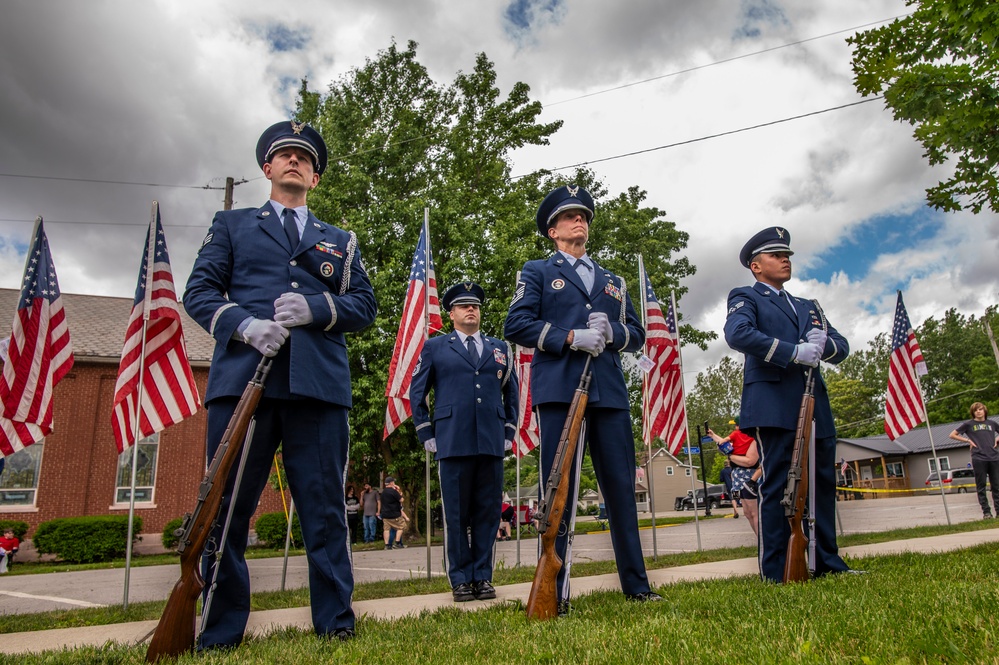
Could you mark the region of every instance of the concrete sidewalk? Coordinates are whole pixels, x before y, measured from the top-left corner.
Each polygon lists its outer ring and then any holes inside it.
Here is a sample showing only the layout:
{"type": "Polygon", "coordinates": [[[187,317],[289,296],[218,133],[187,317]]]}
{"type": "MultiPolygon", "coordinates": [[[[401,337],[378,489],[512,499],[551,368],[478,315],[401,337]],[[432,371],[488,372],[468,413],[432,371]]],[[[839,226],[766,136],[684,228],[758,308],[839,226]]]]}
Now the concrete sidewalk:
{"type": "MultiPolygon", "coordinates": [[[[148,640],[157,624],[156,620],[131,623],[6,634],[0,642],[0,653],[12,654],[67,649],[90,645],[99,646],[108,642],[137,643],[148,640]]],[[[455,604],[448,593],[401,597],[354,602],[356,615],[382,619],[393,619],[448,607],[472,611],[495,605],[516,601],[527,602],[531,583],[497,586],[497,599],[455,604]]],[[[978,531],[841,548],[841,553],[856,558],[885,554],[907,552],[931,553],[957,550],[988,542],[999,542],[999,529],[986,529],[978,531]]],[[[650,582],[656,588],[682,581],[725,578],[736,576],[757,575],[758,569],[755,557],[648,571],[650,582]]],[[[251,613],[247,630],[248,634],[264,634],[277,628],[296,627],[307,629],[312,627],[310,608],[302,607],[251,613]]],[[[573,579],[573,595],[581,595],[596,591],[620,590],[617,573],[573,579]]]]}

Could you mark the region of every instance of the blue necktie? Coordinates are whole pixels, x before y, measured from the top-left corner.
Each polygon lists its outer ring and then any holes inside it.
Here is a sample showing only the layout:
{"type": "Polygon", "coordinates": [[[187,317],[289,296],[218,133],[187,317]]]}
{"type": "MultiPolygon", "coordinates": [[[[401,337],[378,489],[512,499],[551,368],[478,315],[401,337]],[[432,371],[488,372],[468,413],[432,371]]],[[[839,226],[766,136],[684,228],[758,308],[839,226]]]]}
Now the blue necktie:
{"type": "Polygon", "coordinates": [[[466,343],[469,356],[472,362],[473,366],[477,365],[479,358],[474,338],[471,336],[466,337],[466,343]]]}
{"type": "Polygon", "coordinates": [[[295,210],[291,208],[285,208],[283,215],[283,226],[291,246],[292,253],[294,252],[299,243],[299,237],[297,224],[295,210]]]}
{"type": "Polygon", "coordinates": [[[591,265],[587,262],[579,258],[575,264],[575,268],[582,281],[588,294],[592,290],[594,279],[591,265]]]}

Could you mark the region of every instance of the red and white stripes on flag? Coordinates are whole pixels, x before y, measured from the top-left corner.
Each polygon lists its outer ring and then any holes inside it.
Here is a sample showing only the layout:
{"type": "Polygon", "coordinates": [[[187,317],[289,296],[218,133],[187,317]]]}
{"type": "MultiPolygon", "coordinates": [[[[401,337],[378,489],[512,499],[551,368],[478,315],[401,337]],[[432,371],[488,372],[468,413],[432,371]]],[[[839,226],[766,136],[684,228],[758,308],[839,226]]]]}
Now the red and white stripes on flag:
{"type": "Polygon", "coordinates": [[[530,387],[531,367],[535,349],[531,348],[518,347],[517,354],[517,368],[519,384],[518,429],[514,441],[513,453],[518,457],[522,457],[540,445],[540,434],[536,414],[533,412],[530,387]]]}
{"type": "Polygon", "coordinates": [[[122,351],[111,417],[113,434],[119,453],[135,443],[137,418],[139,439],[149,436],[194,414],[200,406],[200,398],[188,359],[166,242],[160,218],[158,204],[154,202],[134,300],[122,351]]]}
{"type": "Polygon", "coordinates": [[[676,456],[687,440],[687,424],[676,317],[671,300],[665,316],[654,293],[646,271],[642,268],[642,275],[645,298],[645,317],[646,337],[645,352],[654,364],[644,383],[643,406],[643,439],[647,446],[658,437],[670,453],[676,456]]]}
{"type": "Polygon", "coordinates": [[[13,320],[10,339],[0,381],[0,401],[2,408],[0,419],[0,457],[5,457],[41,440],[52,431],[53,412],[52,401],[54,388],[72,367],[74,360],[69,332],[57,279],[41,217],[37,217],[32,242],[27,255],[18,308],[13,320]]]}
{"type": "Polygon", "coordinates": [[[926,413],[918,377],[927,373],[927,368],[904,305],[901,291],[898,292],[892,335],[892,348],[889,361],[888,382],[885,409],[885,430],[890,440],[894,440],[926,420],[926,413]]]}
{"type": "Polygon", "coordinates": [[[429,335],[442,329],[443,325],[441,317],[437,288],[428,235],[428,227],[424,223],[411,267],[408,287],[401,320],[390,365],[386,393],[388,401],[383,434],[384,440],[412,414],[409,398],[409,390],[412,376],[424,344],[429,335]]]}

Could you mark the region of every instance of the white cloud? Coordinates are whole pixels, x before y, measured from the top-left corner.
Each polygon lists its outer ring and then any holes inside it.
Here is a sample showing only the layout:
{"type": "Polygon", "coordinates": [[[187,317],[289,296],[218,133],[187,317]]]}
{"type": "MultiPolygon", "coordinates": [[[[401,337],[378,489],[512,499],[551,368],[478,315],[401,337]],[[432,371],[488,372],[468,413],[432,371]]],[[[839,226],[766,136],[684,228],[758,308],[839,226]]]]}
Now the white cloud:
{"type": "MultiPolygon", "coordinates": [[[[873,0],[867,3],[746,1],[523,2],[524,7],[556,9],[534,17],[531,33],[517,33],[505,16],[511,2],[422,0],[412,2],[303,0],[290,6],[255,0],[71,3],[17,0],[7,3],[0,31],[0,124],[0,173],[183,185],[194,188],[148,187],[0,177],[0,286],[16,288],[23,263],[20,255],[35,215],[43,213],[64,291],[131,296],[151,201],[161,202],[177,282],[183,284],[222,192],[196,188],[221,185],[225,175],[252,180],[236,188],[237,206],[258,205],[268,194],[252,155],[258,132],[290,111],[302,76],[318,91],[395,42],[418,41],[420,62],[442,83],[473,67],[476,52],[484,52],[495,62],[501,88],[523,80],[546,106],[542,121],[565,120],[550,147],[518,151],[514,173],[577,163],[727,132],[857,101],[844,33],[711,66],[715,62],[907,13],[904,0],[873,0]],[[637,81],[676,73],[651,82],[559,103],[637,81]]],[[[928,168],[909,127],[894,123],[880,100],[845,109],[592,166],[615,193],[635,184],[691,238],[686,254],[698,268],[679,307],[689,322],[721,333],[728,290],[750,279],[736,259],[744,240],[766,225],[785,225],[793,234],[797,275],[830,274],[829,251],[868,230],[871,220],[914,213],[923,207],[923,192],[948,170],[928,168]]],[[[940,215],[940,234],[900,253],[886,239],[861,274],[837,273],[828,281],[792,281],[792,292],[822,300],[831,320],[859,346],[887,327],[894,305],[894,288],[903,283],[913,323],[952,307],[974,314],[996,301],[999,279],[991,265],[999,234],[997,215],[940,215]]],[[[685,364],[693,372],[715,362],[729,350],[721,340],[704,352],[687,350],[685,364]]]]}

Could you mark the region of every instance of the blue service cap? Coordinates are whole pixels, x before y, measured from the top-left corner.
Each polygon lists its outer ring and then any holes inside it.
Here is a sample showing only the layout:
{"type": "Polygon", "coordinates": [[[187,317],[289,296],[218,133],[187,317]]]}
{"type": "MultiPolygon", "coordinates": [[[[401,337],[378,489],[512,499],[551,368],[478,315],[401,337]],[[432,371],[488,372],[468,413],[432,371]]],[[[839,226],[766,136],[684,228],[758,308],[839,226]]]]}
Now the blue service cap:
{"type": "Polygon", "coordinates": [[[272,156],[278,149],[290,146],[300,147],[312,156],[314,168],[317,174],[322,175],[327,165],[328,155],[326,145],[320,134],[306,123],[298,123],[294,121],[281,121],[271,126],[263,132],[258,141],[256,148],[256,156],[258,164],[262,168],[265,163],[269,162],[272,156]]]}
{"type": "Polygon", "coordinates": [[[762,253],[772,253],[785,252],[790,255],[794,253],[790,248],[790,232],[781,227],[769,227],[755,234],[743,247],[740,253],[740,262],[744,267],[749,268],[753,256],[762,253]]]}
{"type": "Polygon", "coordinates": [[[570,209],[584,209],[587,222],[591,224],[594,214],[594,202],[592,196],[582,187],[574,185],[566,185],[558,188],[547,195],[539,207],[536,218],[539,235],[548,238],[548,228],[560,212],[570,209]]]}
{"type": "Polygon", "coordinates": [[[484,291],[479,285],[472,282],[463,282],[450,287],[445,293],[442,298],[441,303],[445,310],[450,311],[454,305],[471,304],[481,306],[484,302],[485,298],[484,291]]]}

